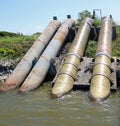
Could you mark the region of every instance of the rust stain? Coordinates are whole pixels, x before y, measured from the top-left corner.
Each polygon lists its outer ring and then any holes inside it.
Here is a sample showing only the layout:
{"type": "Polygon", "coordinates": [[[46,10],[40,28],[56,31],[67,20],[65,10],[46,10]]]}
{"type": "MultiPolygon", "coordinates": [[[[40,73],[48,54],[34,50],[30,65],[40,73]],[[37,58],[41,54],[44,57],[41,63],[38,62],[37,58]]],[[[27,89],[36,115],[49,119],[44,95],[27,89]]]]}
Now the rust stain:
{"type": "Polygon", "coordinates": [[[43,41],[39,39],[36,41],[43,43],[46,47],[46,43],[43,41]]]}

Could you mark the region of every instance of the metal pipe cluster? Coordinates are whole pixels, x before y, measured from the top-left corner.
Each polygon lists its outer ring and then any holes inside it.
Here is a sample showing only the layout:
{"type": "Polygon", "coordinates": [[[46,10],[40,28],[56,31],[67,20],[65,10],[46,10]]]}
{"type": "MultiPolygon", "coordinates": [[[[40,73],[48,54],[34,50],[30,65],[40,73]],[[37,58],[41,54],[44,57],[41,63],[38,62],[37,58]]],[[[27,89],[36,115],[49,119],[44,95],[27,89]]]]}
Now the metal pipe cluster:
{"type": "Polygon", "coordinates": [[[109,96],[110,92],[111,80],[110,82],[111,70],[111,51],[112,35],[112,19],[109,17],[105,17],[102,19],[100,32],[99,36],[97,49],[95,58],[95,62],[93,70],[93,73],[90,86],[90,98],[93,100],[101,100],[107,98],[109,96]]]}
{"type": "Polygon", "coordinates": [[[57,30],[61,23],[59,21],[55,20],[51,21],[43,32],[39,37],[37,40],[32,46],[26,54],[21,61],[16,67],[13,72],[8,78],[5,82],[0,88],[0,92],[5,92],[9,90],[13,89],[20,85],[24,80],[30,71],[33,65],[34,60],[38,58],[45,48],[49,42],[50,40],[57,30]]]}
{"type": "Polygon", "coordinates": [[[69,18],[70,19],[66,19],[62,24],[50,42],[40,57],[38,61],[26,79],[22,85],[18,92],[21,93],[27,92],[35,89],[42,83],[46,76],[50,66],[50,63],[51,59],[55,57],[58,53],[66,38],[69,32],[69,28],[70,30],[75,23],[75,21],[69,18]]]}
{"type": "Polygon", "coordinates": [[[91,28],[92,22],[93,24],[93,19],[89,18],[85,18],[81,24],[76,35],[74,40],[68,53],[64,63],[61,69],[55,82],[55,84],[52,90],[52,97],[56,98],[59,97],[63,96],[65,94],[70,91],[73,87],[74,82],[76,79],[78,69],[79,63],[80,65],[80,60],[82,57],[84,53],[84,52],[88,39],[91,28]]]}

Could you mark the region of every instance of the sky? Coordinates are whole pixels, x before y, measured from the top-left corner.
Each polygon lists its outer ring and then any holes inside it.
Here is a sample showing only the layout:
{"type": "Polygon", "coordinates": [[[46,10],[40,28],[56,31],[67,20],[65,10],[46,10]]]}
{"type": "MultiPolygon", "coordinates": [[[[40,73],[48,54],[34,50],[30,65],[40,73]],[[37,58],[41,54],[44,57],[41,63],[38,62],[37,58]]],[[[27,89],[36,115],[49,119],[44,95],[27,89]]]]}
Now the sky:
{"type": "MultiPolygon", "coordinates": [[[[72,18],[76,20],[78,17],[78,13],[83,11],[86,10],[90,11],[92,14],[94,8],[95,9],[101,9],[102,11],[102,16],[107,16],[111,14],[113,18],[116,22],[120,22],[120,0],[75,0],[0,0],[0,31],[18,32],[26,35],[30,35],[37,32],[42,32],[48,24],[53,18],[53,16],[57,16],[58,20],[62,22],[66,19],[66,16],[70,14],[72,18]]],[[[97,13],[98,15],[99,17],[99,13],[97,13]]]]}

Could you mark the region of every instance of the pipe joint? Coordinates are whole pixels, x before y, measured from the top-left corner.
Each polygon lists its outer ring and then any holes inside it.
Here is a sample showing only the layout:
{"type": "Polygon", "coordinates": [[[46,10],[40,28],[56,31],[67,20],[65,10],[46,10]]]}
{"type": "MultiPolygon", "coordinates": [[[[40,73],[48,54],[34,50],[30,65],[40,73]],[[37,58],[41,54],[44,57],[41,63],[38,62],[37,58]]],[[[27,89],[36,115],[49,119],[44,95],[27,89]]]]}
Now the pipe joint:
{"type": "Polygon", "coordinates": [[[74,81],[78,78],[74,75],[71,75],[70,73],[66,71],[67,72],[60,72],[58,75],[58,76],[64,74],[69,76],[72,77],[72,78],[74,81]]]}
{"type": "Polygon", "coordinates": [[[101,64],[106,66],[112,71],[111,65],[110,67],[109,65],[105,63],[98,62],[96,63],[95,63],[94,67],[97,65],[101,64]]]}
{"type": "Polygon", "coordinates": [[[81,59],[81,56],[75,53],[67,53],[67,55],[73,55],[80,59],[81,59]]]}
{"type": "Polygon", "coordinates": [[[78,69],[78,66],[72,62],[64,62],[63,65],[66,64],[70,64],[74,66],[78,69]]]}
{"type": "Polygon", "coordinates": [[[106,51],[103,51],[96,53],[95,58],[100,55],[104,55],[111,59],[111,55],[106,51]]]}
{"type": "Polygon", "coordinates": [[[102,73],[94,73],[91,78],[91,81],[93,77],[100,75],[100,76],[104,76],[106,78],[112,83],[111,76],[106,74],[107,73],[100,72],[102,73]]]}

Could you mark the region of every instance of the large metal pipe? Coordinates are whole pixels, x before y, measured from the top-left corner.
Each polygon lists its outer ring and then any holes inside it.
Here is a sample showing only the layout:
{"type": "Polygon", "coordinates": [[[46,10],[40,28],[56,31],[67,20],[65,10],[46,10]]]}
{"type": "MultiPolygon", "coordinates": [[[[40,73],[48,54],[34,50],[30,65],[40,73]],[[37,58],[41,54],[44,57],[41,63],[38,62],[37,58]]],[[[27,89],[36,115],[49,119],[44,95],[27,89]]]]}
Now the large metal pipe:
{"type": "Polygon", "coordinates": [[[5,92],[11,89],[13,89],[20,85],[24,80],[30,71],[33,65],[33,61],[37,58],[38,58],[45,48],[49,42],[53,35],[54,35],[58,28],[61,23],[59,21],[55,20],[54,20],[52,21],[51,21],[43,32],[39,37],[37,40],[32,46],[26,54],[21,61],[16,67],[11,76],[9,76],[7,80],[5,82],[0,88],[0,92],[5,92]]]}
{"type": "Polygon", "coordinates": [[[45,50],[42,54],[38,61],[25,81],[21,87],[18,92],[20,93],[27,92],[33,90],[39,86],[43,81],[45,78],[47,73],[50,66],[50,63],[51,59],[55,57],[59,51],[69,32],[69,28],[70,30],[71,28],[75,23],[75,21],[71,19],[66,19],[62,24],[60,28],[59,28],[57,32],[50,42],[46,49],[45,50]]]}
{"type": "Polygon", "coordinates": [[[108,97],[110,93],[110,89],[111,81],[110,82],[111,71],[110,66],[111,68],[111,50],[112,34],[112,19],[109,17],[104,17],[102,20],[100,32],[99,36],[97,49],[95,59],[95,64],[93,69],[93,73],[90,86],[90,98],[93,100],[100,100],[104,99],[108,97]]]}
{"type": "Polygon", "coordinates": [[[76,35],[74,40],[68,53],[64,63],[59,74],[58,75],[57,80],[56,78],[55,84],[52,90],[52,97],[56,97],[55,98],[63,96],[65,94],[70,91],[73,87],[74,82],[76,79],[78,69],[79,63],[80,65],[80,60],[82,57],[84,53],[84,52],[88,39],[91,28],[92,22],[93,24],[93,19],[89,18],[85,18],[81,24],[76,35]]]}

